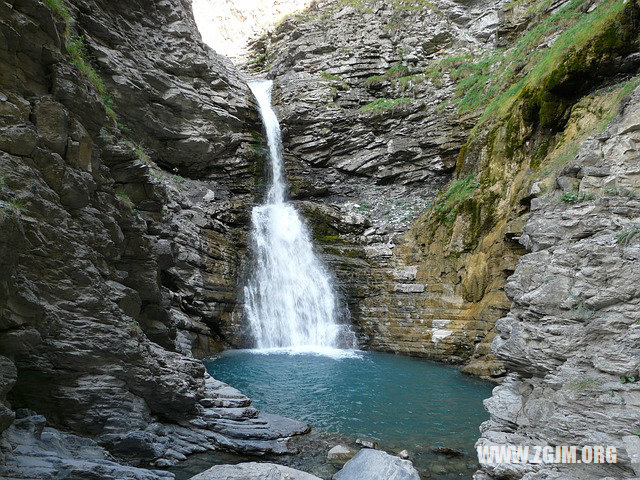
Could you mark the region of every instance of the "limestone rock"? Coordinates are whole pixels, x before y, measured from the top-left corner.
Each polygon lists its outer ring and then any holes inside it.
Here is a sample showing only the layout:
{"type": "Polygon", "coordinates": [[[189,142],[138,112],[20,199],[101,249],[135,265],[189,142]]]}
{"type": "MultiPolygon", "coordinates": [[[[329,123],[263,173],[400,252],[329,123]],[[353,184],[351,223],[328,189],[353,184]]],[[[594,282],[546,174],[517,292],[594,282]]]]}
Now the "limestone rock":
{"type": "Polygon", "coordinates": [[[249,462],[235,465],[217,465],[197,475],[190,478],[190,480],[321,480],[313,475],[288,467],[271,463],[261,463],[249,462]]]}
{"type": "Polygon", "coordinates": [[[344,465],[348,461],[357,453],[352,449],[343,445],[336,445],[330,449],[327,455],[327,459],[333,464],[340,466],[344,465]]]}
{"type": "Polygon", "coordinates": [[[507,282],[506,291],[513,303],[510,312],[497,323],[498,334],[493,343],[494,352],[515,372],[485,403],[491,419],[481,427],[482,436],[477,445],[504,444],[528,444],[533,437],[539,444],[562,445],[615,445],[618,449],[617,463],[594,466],[556,466],[558,476],[546,477],[548,470],[528,465],[483,466],[480,478],[559,478],[587,480],[606,477],[621,478],[637,475],[638,442],[633,441],[636,425],[631,421],[640,405],[640,384],[634,379],[640,363],[640,334],[637,305],[640,295],[640,271],[635,267],[639,257],[638,214],[640,210],[638,174],[640,163],[640,90],[636,90],[604,133],[583,143],[575,161],[564,169],[564,175],[576,182],[583,197],[572,203],[557,201],[563,191],[562,184],[542,197],[529,217],[520,240],[528,250],[507,282]]]}
{"type": "Polygon", "coordinates": [[[355,457],[346,463],[342,470],[341,470],[333,476],[333,480],[360,480],[364,479],[371,480],[420,480],[419,474],[413,466],[412,462],[388,454],[380,450],[364,449],[359,451],[355,457]]]}
{"type": "Polygon", "coordinates": [[[166,480],[173,479],[174,475],[165,471],[144,469],[117,464],[108,452],[92,440],[61,432],[53,428],[45,427],[41,416],[27,416],[19,419],[3,434],[3,440],[0,444],[0,451],[4,456],[5,461],[0,464],[0,474],[1,478],[54,480],[63,476],[80,480],[92,480],[96,478],[118,480],[166,480]]]}

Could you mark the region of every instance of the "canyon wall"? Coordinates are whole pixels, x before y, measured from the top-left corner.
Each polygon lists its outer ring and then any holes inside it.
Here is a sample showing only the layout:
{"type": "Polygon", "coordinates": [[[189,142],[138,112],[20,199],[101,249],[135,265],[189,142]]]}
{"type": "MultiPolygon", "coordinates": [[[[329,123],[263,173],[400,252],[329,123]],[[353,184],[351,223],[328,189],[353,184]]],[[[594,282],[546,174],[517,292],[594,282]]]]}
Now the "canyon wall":
{"type": "Polygon", "coordinates": [[[525,250],[519,241],[530,207],[532,183],[548,184],[585,138],[605,128],[629,85],[623,83],[637,71],[637,41],[634,36],[635,5],[618,2],[366,2],[320,1],[305,12],[287,18],[271,34],[254,43],[255,57],[277,81],[276,102],[282,119],[292,197],[300,200],[328,262],[332,264],[363,342],[371,348],[415,355],[463,365],[466,372],[494,379],[506,373],[503,363],[490,351],[497,319],[507,314],[512,300],[505,294],[505,285],[525,250]],[[587,96],[605,85],[616,91],[587,96]]]}
{"type": "Polygon", "coordinates": [[[130,462],[165,467],[185,458],[186,454],[218,448],[257,453],[288,451],[287,439],[308,429],[301,423],[259,414],[242,394],[208,376],[201,362],[192,357],[219,350],[231,324],[250,205],[259,193],[263,159],[256,108],[240,72],[201,43],[188,1],[132,2],[81,0],[69,2],[17,0],[0,3],[0,209],[2,268],[0,275],[0,427],[4,430],[0,476],[30,478],[73,471],[74,478],[93,478],[108,467],[110,478],[161,478],[167,474],[120,470],[110,454],[130,462]],[[86,436],[91,440],[61,433],[55,428],[86,436]]]}
{"type": "Polygon", "coordinates": [[[496,6],[495,22],[487,22],[489,34],[473,38],[466,23],[464,42],[449,39],[438,49],[417,52],[405,43],[416,38],[428,46],[433,26],[456,10],[451,4],[346,2],[319,3],[317,9],[291,19],[257,45],[270,69],[286,79],[280,86],[281,113],[292,166],[292,194],[326,206],[307,213],[328,260],[333,264],[361,331],[371,347],[465,364],[466,372],[490,377],[512,372],[486,403],[492,419],[483,425],[480,445],[522,444],[559,445],[601,444],[618,446],[618,464],[595,466],[484,465],[475,478],[628,478],[638,474],[638,365],[636,259],[638,232],[637,123],[638,87],[640,6],[638,2],[606,1],[514,2],[496,6]],[[406,225],[378,213],[394,194],[422,207],[408,213],[406,225]],[[393,19],[411,17],[421,34],[394,36],[393,19]],[[446,160],[440,169],[417,164],[435,156],[446,160]],[[296,168],[302,170],[303,187],[296,189],[296,168]],[[401,44],[403,56],[387,54],[401,44]],[[452,178],[444,192],[437,187],[452,178]],[[353,148],[344,147],[350,137],[353,148]]]}

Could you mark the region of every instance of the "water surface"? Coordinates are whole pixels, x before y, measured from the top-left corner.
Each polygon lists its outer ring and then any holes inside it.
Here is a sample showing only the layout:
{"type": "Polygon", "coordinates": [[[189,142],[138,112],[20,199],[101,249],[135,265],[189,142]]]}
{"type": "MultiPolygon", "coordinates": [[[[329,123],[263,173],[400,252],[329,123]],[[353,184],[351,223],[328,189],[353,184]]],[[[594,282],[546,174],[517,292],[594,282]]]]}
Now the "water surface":
{"type": "MultiPolygon", "coordinates": [[[[493,385],[461,373],[456,368],[413,358],[374,352],[357,352],[351,355],[332,356],[304,353],[293,354],[280,351],[263,354],[250,350],[236,350],[205,360],[206,367],[213,376],[236,387],[251,398],[258,409],[287,416],[307,422],[325,439],[332,434],[347,441],[363,436],[376,440],[388,451],[409,450],[420,472],[440,478],[467,478],[475,468],[473,446],[479,435],[478,427],[488,416],[481,401],[490,396],[493,385]],[[435,447],[448,447],[466,453],[462,458],[452,459],[433,453],[435,447]]],[[[326,456],[326,452],[321,452],[318,458],[326,456]]]]}

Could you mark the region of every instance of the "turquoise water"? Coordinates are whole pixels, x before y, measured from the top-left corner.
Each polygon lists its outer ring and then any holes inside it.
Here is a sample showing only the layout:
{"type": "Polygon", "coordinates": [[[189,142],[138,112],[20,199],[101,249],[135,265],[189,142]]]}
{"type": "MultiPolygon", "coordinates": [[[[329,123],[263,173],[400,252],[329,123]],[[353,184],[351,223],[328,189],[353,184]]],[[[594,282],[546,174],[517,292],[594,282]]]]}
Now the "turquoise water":
{"type": "Polygon", "coordinates": [[[321,355],[276,353],[262,354],[249,350],[228,351],[204,362],[211,375],[234,386],[253,399],[254,404],[258,409],[287,416],[308,422],[317,431],[333,433],[349,438],[365,437],[377,440],[383,448],[390,450],[408,449],[412,454],[423,457],[435,447],[449,447],[466,453],[463,470],[467,472],[474,468],[473,446],[479,435],[478,427],[488,416],[481,401],[491,395],[492,384],[462,374],[455,368],[413,358],[373,352],[359,352],[347,358],[335,358],[321,355]]]}

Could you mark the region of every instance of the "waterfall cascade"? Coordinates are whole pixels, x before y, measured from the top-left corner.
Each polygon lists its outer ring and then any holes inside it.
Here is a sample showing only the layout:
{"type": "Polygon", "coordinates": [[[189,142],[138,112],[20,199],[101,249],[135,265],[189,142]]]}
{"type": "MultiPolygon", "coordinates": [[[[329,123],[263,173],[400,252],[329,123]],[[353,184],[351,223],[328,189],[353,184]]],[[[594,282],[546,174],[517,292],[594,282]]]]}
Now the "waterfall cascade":
{"type": "Polygon", "coordinates": [[[341,326],[337,324],[338,304],[331,278],[323,264],[315,254],[309,232],[293,205],[285,201],[285,185],[280,126],[271,102],[272,81],[250,82],[250,87],[257,100],[267,136],[271,165],[271,182],[264,203],[255,207],[252,212],[252,234],[255,262],[252,274],[245,288],[245,309],[258,349],[292,347],[296,349],[317,349],[337,347],[341,326]]]}

